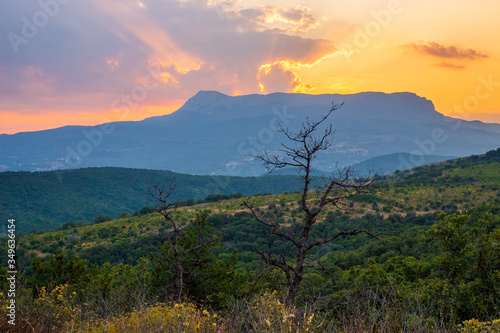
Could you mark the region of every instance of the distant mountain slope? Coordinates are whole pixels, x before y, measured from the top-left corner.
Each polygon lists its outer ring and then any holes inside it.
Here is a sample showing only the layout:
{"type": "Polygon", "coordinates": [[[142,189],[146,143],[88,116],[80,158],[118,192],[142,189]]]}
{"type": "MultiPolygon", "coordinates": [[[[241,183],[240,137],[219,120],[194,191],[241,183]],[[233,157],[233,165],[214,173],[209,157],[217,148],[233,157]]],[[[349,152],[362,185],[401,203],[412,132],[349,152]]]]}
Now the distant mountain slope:
{"type": "MultiPolygon", "coordinates": [[[[375,174],[382,175],[394,172],[397,170],[405,170],[424,165],[431,164],[456,158],[457,157],[451,156],[427,155],[422,154],[418,155],[407,153],[396,153],[392,154],[386,154],[368,159],[350,166],[350,167],[361,175],[375,174]]],[[[293,168],[284,168],[271,171],[273,175],[297,175],[297,171],[293,168]]],[[[318,176],[327,176],[332,173],[321,170],[313,170],[311,175],[318,176]]]]}
{"type": "Polygon", "coordinates": [[[389,175],[379,177],[379,180],[387,180],[388,182],[381,182],[382,186],[394,185],[399,186],[414,185],[418,186],[423,185],[436,185],[445,186],[450,185],[454,186],[467,184],[480,185],[491,185],[499,189],[500,187],[500,148],[489,151],[485,154],[479,155],[474,155],[462,158],[454,159],[434,164],[417,167],[410,170],[406,170],[389,175]]]}
{"type": "Polygon", "coordinates": [[[92,222],[97,215],[109,215],[116,217],[125,212],[130,213],[153,204],[147,188],[151,183],[151,175],[155,174],[155,180],[159,183],[166,183],[175,176],[176,188],[172,200],[203,199],[212,194],[231,194],[239,192],[245,195],[261,193],[281,193],[286,190],[295,191],[301,187],[297,176],[240,177],[214,176],[196,176],[172,173],[174,172],[118,168],[87,168],[53,172],[5,172],[0,174],[0,219],[5,222],[9,218],[15,218],[17,222],[16,227],[18,231],[25,232],[33,230],[50,230],[70,221],[79,222],[92,222]]]}
{"type": "Polygon", "coordinates": [[[219,174],[243,176],[263,174],[266,170],[251,156],[264,150],[276,152],[284,140],[282,134],[276,132],[278,121],[293,129],[297,129],[307,116],[315,120],[330,109],[332,103],[346,103],[329,118],[335,129],[334,144],[323,156],[315,161],[317,170],[329,171],[337,162],[341,166],[350,165],[379,155],[403,152],[418,154],[464,156],[475,154],[496,148],[500,140],[500,125],[466,121],[445,117],[436,110],[430,101],[410,93],[397,93],[389,94],[370,92],[348,95],[313,95],[276,93],[264,95],[228,96],[217,92],[201,91],[189,100],[177,111],[169,115],[149,118],[139,122],[121,122],[92,127],[72,126],[51,130],[10,135],[0,135],[0,169],[7,171],[26,171],[108,166],[169,170],[191,174],[219,174]]]}
{"type": "Polygon", "coordinates": [[[392,154],[387,154],[375,157],[353,165],[353,169],[360,171],[362,173],[372,170],[380,174],[386,174],[394,172],[397,170],[404,170],[429,164],[432,164],[456,158],[452,156],[426,155],[416,155],[408,153],[396,153],[392,154]]]}

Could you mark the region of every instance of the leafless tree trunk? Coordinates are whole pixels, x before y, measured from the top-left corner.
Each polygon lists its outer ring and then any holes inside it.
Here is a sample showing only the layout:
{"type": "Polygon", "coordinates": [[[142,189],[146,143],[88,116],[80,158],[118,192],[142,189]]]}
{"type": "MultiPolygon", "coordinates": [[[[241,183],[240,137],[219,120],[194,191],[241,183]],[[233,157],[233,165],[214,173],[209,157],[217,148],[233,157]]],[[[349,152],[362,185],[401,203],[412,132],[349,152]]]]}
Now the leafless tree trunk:
{"type": "Polygon", "coordinates": [[[171,225],[171,231],[169,237],[166,239],[170,244],[172,250],[174,287],[173,293],[175,301],[180,302],[182,299],[184,286],[193,280],[193,274],[189,268],[193,263],[188,260],[190,254],[197,254],[200,250],[209,248],[216,244],[219,240],[219,236],[213,232],[209,232],[205,233],[203,229],[204,223],[208,215],[206,212],[202,212],[197,215],[192,223],[187,225],[175,220],[172,213],[177,205],[178,201],[173,201],[171,197],[175,189],[175,179],[171,179],[168,186],[158,184],[152,176],[152,185],[148,189],[151,196],[157,201],[157,205],[153,209],[164,217],[171,225]],[[189,236],[193,241],[189,242],[189,236]]]}
{"type": "Polygon", "coordinates": [[[308,252],[315,247],[332,242],[340,236],[353,235],[364,233],[375,237],[369,230],[361,229],[356,229],[341,231],[320,239],[310,239],[311,230],[316,223],[322,211],[329,205],[341,208],[345,205],[347,198],[360,193],[371,183],[372,177],[364,177],[364,180],[360,180],[355,172],[350,168],[339,170],[328,178],[323,189],[311,189],[313,167],[312,163],[319,153],[330,148],[333,143],[329,136],[333,133],[332,125],[326,125],[325,129],[320,129],[330,115],[342,105],[333,104],[329,112],[318,121],[312,122],[308,119],[303,123],[298,133],[294,133],[280,124],[279,131],[285,135],[291,144],[283,144],[279,154],[271,154],[265,152],[255,157],[261,160],[268,171],[288,167],[296,168],[303,179],[303,187],[301,192],[300,205],[301,210],[304,214],[299,232],[293,233],[281,224],[278,218],[269,218],[264,214],[255,209],[249,201],[242,204],[250,210],[256,220],[260,223],[271,228],[271,233],[280,236],[293,244],[297,251],[295,258],[287,258],[283,255],[276,257],[264,251],[257,251],[266,264],[277,267],[284,272],[288,287],[288,294],[285,302],[287,307],[294,307],[304,274],[304,270],[308,267],[306,261],[308,252]],[[317,204],[312,204],[311,199],[314,192],[314,198],[318,199],[317,204]]]}
{"type": "Polygon", "coordinates": [[[172,209],[176,207],[176,202],[171,200],[171,197],[175,189],[175,178],[171,179],[167,187],[159,184],[155,181],[153,176],[151,181],[152,185],[148,189],[149,193],[158,203],[153,209],[164,217],[166,221],[170,222],[172,229],[172,236],[169,240],[172,248],[174,260],[174,296],[176,301],[180,301],[182,296],[183,280],[183,275],[182,256],[179,247],[179,240],[182,227],[180,223],[176,222],[172,215],[172,209]]]}

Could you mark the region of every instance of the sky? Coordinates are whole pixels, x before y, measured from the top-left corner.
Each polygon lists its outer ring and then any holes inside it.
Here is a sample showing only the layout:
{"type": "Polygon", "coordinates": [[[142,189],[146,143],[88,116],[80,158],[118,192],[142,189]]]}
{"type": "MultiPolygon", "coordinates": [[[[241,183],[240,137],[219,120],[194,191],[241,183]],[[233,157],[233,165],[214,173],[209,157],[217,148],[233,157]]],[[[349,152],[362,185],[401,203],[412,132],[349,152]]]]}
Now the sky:
{"type": "Polygon", "coordinates": [[[0,0],[0,133],[5,134],[54,128],[69,125],[94,125],[111,121],[132,121],[173,112],[200,90],[215,90],[230,95],[281,92],[318,94],[335,93],[348,94],[366,91],[395,92],[408,91],[431,100],[440,113],[458,118],[500,123],[500,0],[337,0],[281,1],[239,0],[29,0],[0,0]]]}

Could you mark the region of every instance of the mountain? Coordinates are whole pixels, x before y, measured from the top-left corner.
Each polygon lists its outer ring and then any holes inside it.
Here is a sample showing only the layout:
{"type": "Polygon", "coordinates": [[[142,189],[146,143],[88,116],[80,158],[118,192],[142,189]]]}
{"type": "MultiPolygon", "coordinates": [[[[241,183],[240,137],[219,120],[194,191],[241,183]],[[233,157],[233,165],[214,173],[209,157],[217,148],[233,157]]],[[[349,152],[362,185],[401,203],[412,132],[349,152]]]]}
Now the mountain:
{"type": "Polygon", "coordinates": [[[200,91],[175,112],[168,115],[150,118],[136,122],[117,122],[95,126],[71,126],[44,131],[20,133],[12,135],[0,135],[0,168],[4,171],[37,171],[107,166],[167,170],[191,174],[218,174],[236,176],[249,176],[262,174],[266,170],[251,156],[265,150],[277,153],[281,143],[285,142],[283,133],[277,133],[278,122],[295,131],[308,116],[313,121],[330,110],[332,103],[345,103],[327,119],[335,129],[333,146],[314,162],[317,170],[331,171],[337,162],[340,166],[351,165],[379,155],[403,152],[424,155],[466,156],[497,148],[500,138],[500,125],[449,118],[436,111],[431,101],[411,93],[397,93],[389,94],[370,92],[348,95],[327,94],[319,95],[276,93],[265,95],[228,96],[214,91],[200,91]]]}

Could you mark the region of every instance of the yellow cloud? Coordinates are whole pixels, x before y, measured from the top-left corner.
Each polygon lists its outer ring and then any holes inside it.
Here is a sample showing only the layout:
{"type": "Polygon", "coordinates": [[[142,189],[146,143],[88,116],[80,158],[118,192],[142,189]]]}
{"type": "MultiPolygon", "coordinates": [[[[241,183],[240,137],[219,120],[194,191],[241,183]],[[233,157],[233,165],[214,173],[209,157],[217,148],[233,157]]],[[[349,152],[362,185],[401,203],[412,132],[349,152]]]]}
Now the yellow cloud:
{"type": "Polygon", "coordinates": [[[271,30],[296,33],[305,33],[315,28],[319,25],[321,20],[316,19],[310,12],[310,8],[302,6],[297,6],[290,8],[286,7],[264,6],[255,6],[255,7],[243,9],[233,13],[239,17],[243,17],[247,22],[251,23],[250,27],[257,30],[271,30]]]}
{"type": "Polygon", "coordinates": [[[170,82],[176,85],[180,84],[179,83],[179,81],[173,77],[170,73],[166,72],[162,72],[160,75],[162,81],[166,83],[168,83],[170,82]]]}
{"type": "Polygon", "coordinates": [[[274,28],[280,30],[291,32],[306,32],[317,27],[320,21],[316,19],[309,13],[310,9],[305,7],[299,6],[293,8],[277,7],[266,6],[262,8],[263,14],[262,20],[268,28],[274,28]]]}

